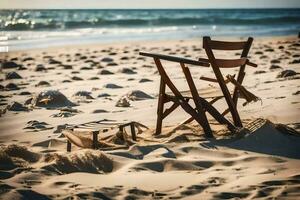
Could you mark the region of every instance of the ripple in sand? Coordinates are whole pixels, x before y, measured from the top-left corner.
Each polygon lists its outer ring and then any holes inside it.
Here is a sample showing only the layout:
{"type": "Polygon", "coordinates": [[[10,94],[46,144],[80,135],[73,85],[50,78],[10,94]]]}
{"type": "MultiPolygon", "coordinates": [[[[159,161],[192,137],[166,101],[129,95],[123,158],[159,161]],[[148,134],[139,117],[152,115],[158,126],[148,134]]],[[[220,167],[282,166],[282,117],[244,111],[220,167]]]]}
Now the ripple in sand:
{"type": "Polygon", "coordinates": [[[33,105],[39,107],[53,108],[66,107],[70,107],[75,106],[77,105],[73,103],[69,100],[68,100],[66,96],[65,96],[60,92],[56,90],[48,90],[38,94],[33,100],[33,105]]]}
{"type": "Polygon", "coordinates": [[[16,72],[10,72],[6,74],[6,78],[7,80],[12,79],[22,79],[22,77],[16,72]]]}
{"type": "Polygon", "coordinates": [[[62,108],[64,109],[60,109],[60,112],[56,114],[51,115],[51,117],[62,117],[62,118],[75,116],[77,114],[82,112],[76,109],[70,108],[62,108]]]}
{"type": "Polygon", "coordinates": [[[41,122],[36,120],[32,120],[28,122],[27,121],[27,126],[23,129],[25,129],[36,132],[37,131],[42,131],[52,129],[54,128],[52,127],[47,123],[45,122],[41,122]]]}

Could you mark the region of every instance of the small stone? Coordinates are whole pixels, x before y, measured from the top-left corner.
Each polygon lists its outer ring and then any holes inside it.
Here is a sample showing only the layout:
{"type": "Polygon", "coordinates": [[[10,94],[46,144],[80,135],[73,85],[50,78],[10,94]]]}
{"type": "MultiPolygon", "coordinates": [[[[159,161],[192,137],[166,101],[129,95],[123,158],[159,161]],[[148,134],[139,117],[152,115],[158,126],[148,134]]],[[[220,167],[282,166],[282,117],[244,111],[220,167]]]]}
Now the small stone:
{"type": "Polygon", "coordinates": [[[92,70],[94,68],[90,67],[81,67],[80,70],[92,70]]]}
{"type": "Polygon", "coordinates": [[[153,97],[140,90],[134,90],[130,92],[126,95],[129,100],[136,101],[148,99],[153,99],[153,97]]]}
{"type": "Polygon", "coordinates": [[[91,92],[85,91],[80,91],[76,92],[73,96],[80,97],[82,98],[83,97],[87,99],[95,99],[91,96],[91,92]]]}
{"type": "Polygon", "coordinates": [[[92,113],[94,114],[101,113],[107,113],[109,112],[103,109],[98,109],[96,111],[95,109],[92,113]]]}
{"type": "Polygon", "coordinates": [[[50,59],[48,63],[51,64],[61,64],[61,62],[54,59],[50,59]]]}
{"type": "Polygon", "coordinates": [[[138,82],[140,83],[149,82],[153,82],[153,80],[145,78],[143,78],[138,82]]]}
{"type": "Polygon", "coordinates": [[[298,90],[297,92],[293,93],[293,95],[300,95],[300,91],[298,90]]]}
{"type": "Polygon", "coordinates": [[[106,88],[113,89],[123,88],[124,87],[114,84],[107,84],[103,86],[106,88]]]}
{"type": "Polygon", "coordinates": [[[273,64],[277,64],[280,63],[280,60],[276,59],[274,59],[270,61],[272,65],[273,64]]]}
{"type": "Polygon", "coordinates": [[[266,52],[274,52],[274,49],[270,48],[265,49],[266,52]]]}
{"type": "Polygon", "coordinates": [[[11,90],[19,90],[20,89],[16,84],[12,83],[8,83],[5,87],[5,89],[10,91],[11,90]]]}
{"type": "Polygon", "coordinates": [[[31,57],[27,57],[22,60],[23,62],[30,61],[34,60],[35,59],[31,57]]]}
{"type": "Polygon", "coordinates": [[[112,96],[110,94],[106,93],[102,93],[98,95],[98,98],[107,97],[112,96]]]}
{"type": "Polygon", "coordinates": [[[47,69],[43,66],[45,65],[39,64],[38,64],[35,69],[34,71],[38,72],[42,71],[46,71],[47,69]]]}
{"type": "Polygon", "coordinates": [[[110,75],[114,74],[114,73],[108,70],[102,69],[104,70],[102,70],[97,74],[104,75],[110,75]]]}
{"type": "Polygon", "coordinates": [[[291,70],[284,70],[278,74],[277,78],[284,78],[292,76],[295,76],[297,73],[295,71],[291,70]]]}
{"type": "Polygon", "coordinates": [[[62,69],[69,70],[73,69],[73,67],[74,66],[70,65],[62,64],[64,65],[60,65],[64,68],[62,69]]]}
{"type": "Polygon", "coordinates": [[[277,69],[281,69],[283,68],[277,65],[271,65],[269,69],[272,70],[277,69]]]}
{"type": "Polygon", "coordinates": [[[292,64],[296,64],[300,63],[300,59],[296,59],[291,62],[289,63],[292,64]]]}
{"type": "Polygon", "coordinates": [[[101,60],[103,62],[113,62],[113,59],[109,57],[106,57],[101,60]]]}
{"type": "Polygon", "coordinates": [[[129,68],[123,68],[119,71],[122,73],[127,74],[135,74],[138,73],[133,70],[129,68]]]}
{"type": "Polygon", "coordinates": [[[17,68],[21,65],[19,65],[16,63],[12,61],[7,61],[9,62],[5,62],[2,64],[2,68],[5,69],[17,68]]]}
{"type": "Polygon", "coordinates": [[[45,87],[51,86],[50,85],[50,83],[46,81],[41,81],[34,86],[38,87],[42,87],[40,86],[45,87]]]}
{"type": "Polygon", "coordinates": [[[27,91],[22,91],[24,92],[20,92],[19,95],[31,95],[31,93],[27,91]]]}
{"type": "Polygon", "coordinates": [[[114,62],[111,62],[106,65],[107,66],[118,66],[118,64],[114,62]]]}
{"type": "Polygon", "coordinates": [[[129,60],[129,57],[125,56],[123,57],[121,57],[120,60],[129,60]]]}
{"type": "Polygon", "coordinates": [[[99,77],[92,77],[90,78],[88,79],[90,80],[99,80],[99,77]]]}
{"type": "Polygon", "coordinates": [[[262,51],[256,51],[255,54],[260,55],[264,54],[263,53],[262,51]]]}
{"type": "Polygon", "coordinates": [[[14,72],[10,72],[6,74],[6,79],[22,79],[22,78],[18,73],[14,72]]]}
{"type": "Polygon", "coordinates": [[[75,76],[74,77],[73,75],[72,80],[78,81],[82,81],[83,79],[79,77],[75,76]]]}
{"type": "Polygon", "coordinates": [[[259,74],[266,73],[266,71],[262,70],[258,70],[253,73],[255,74],[259,74]]]}

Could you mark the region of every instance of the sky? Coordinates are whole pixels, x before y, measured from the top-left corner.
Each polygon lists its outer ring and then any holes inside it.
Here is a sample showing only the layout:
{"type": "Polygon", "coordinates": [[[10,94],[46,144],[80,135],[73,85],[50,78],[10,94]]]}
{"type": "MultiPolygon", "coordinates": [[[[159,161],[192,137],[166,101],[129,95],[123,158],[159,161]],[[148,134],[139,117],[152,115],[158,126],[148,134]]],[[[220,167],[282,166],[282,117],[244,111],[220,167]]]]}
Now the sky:
{"type": "Polygon", "coordinates": [[[77,9],[81,8],[84,9],[125,9],[132,8],[130,9],[147,8],[300,8],[300,0],[0,0],[0,9],[66,9],[70,8],[77,9]]]}

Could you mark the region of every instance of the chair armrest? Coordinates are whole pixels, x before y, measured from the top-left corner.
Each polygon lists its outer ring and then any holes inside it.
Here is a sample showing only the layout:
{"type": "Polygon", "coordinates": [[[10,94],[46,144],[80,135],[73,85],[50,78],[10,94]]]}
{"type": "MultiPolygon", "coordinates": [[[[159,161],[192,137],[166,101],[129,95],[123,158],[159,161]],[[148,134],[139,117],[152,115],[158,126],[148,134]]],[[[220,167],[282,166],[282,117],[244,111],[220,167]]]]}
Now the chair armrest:
{"type": "Polygon", "coordinates": [[[140,52],[139,55],[155,58],[153,59],[159,59],[169,61],[181,63],[194,65],[199,66],[209,67],[211,65],[207,62],[206,62],[194,60],[183,58],[172,56],[160,54],[156,54],[143,52],[140,52]]]}

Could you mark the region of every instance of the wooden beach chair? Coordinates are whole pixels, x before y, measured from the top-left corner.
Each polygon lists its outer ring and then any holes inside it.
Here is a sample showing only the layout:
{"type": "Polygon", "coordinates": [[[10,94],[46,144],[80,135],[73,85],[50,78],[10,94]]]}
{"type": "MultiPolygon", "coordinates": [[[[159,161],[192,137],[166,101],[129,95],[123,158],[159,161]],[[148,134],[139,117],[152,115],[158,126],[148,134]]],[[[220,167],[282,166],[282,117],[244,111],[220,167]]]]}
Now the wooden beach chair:
{"type": "Polygon", "coordinates": [[[163,119],[165,118],[177,108],[180,106],[195,120],[202,126],[206,136],[208,137],[212,137],[212,131],[209,124],[205,113],[207,112],[211,114],[219,123],[227,125],[228,129],[233,132],[236,130],[235,126],[217,111],[210,103],[200,96],[193,80],[189,68],[185,65],[188,64],[197,66],[210,67],[208,61],[199,61],[158,54],[154,54],[150,53],[140,52],[140,55],[149,57],[153,58],[156,65],[161,78],[160,81],[160,86],[159,93],[157,114],[156,135],[161,133],[163,119]],[[191,96],[184,96],[177,88],[171,80],[167,73],[162,65],[161,60],[169,61],[179,63],[182,69],[184,74],[190,90],[191,96]],[[173,104],[168,108],[164,110],[164,104],[169,102],[173,102],[173,104]],[[189,99],[192,99],[196,107],[196,108],[189,104],[189,99]],[[167,94],[166,91],[166,86],[171,90],[172,94],[167,94]]]}
{"type": "MultiPolygon", "coordinates": [[[[223,117],[230,112],[232,116],[235,126],[239,127],[243,127],[237,108],[238,97],[244,98],[247,102],[256,101],[260,99],[245,89],[242,85],[245,75],[245,69],[246,65],[257,67],[257,65],[249,61],[247,57],[253,41],[253,38],[249,37],[246,41],[233,42],[212,40],[207,36],[203,38],[203,47],[207,55],[208,59],[199,58],[199,61],[205,62],[209,62],[214,72],[216,78],[202,77],[200,79],[211,82],[218,83],[222,91],[224,97],[229,108],[222,112],[223,117]],[[240,58],[236,59],[217,59],[214,54],[213,50],[218,50],[229,51],[238,50],[242,51],[240,58]],[[237,75],[227,75],[224,77],[221,71],[221,68],[239,68],[237,75]],[[228,82],[234,84],[234,90],[232,94],[227,87],[228,82]]],[[[214,102],[222,98],[220,97],[215,97],[214,102]]]]}

